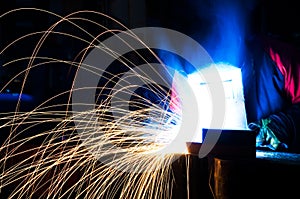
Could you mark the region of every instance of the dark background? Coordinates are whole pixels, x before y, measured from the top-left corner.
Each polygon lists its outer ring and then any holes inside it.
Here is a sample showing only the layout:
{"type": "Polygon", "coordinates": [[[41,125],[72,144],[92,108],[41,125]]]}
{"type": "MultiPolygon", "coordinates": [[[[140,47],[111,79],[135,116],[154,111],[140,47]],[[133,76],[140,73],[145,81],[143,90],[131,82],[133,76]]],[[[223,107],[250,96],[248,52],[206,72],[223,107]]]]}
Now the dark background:
{"type": "MultiPolygon", "coordinates": [[[[25,109],[31,106],[35,106],[54,96],[70,89],[74,72],[69,64],[59,63],[52,63],[33,69],[26,80],[26,85],[22,86],[24,75],[14,76],[28,67],[28,59],[5,65],[11,61],[32,56],[35,48],[42,35],[37,35],[18,41],[3,52],[1,51],[14,40],[27,34],[46,30],[59,19],[44,12],[24,10],[9,14],[0,18],[0,66],[0,89],[3,88],[0,93],[0,114],[7,111],[15,111],[16,98],[11,93],[20,93],[22,87],[23,92],[32,96],[33,100],[28,102],[25,109]],[[5,86],[12,78],[14,80],[5,86]]],[[[214,16],[210,11],[211,6],[215,5],[219,2],[228,2],[224,0],[0,0],[0,14],[19,8],[37,8],[49,11],[64,16],[80,10],[90,10],[100,12],[113,17],[129,28],[152,26],[158,26],[178,30],[200,41],[208,34],[211,27],[210,19],[214,16]]],[[[250,0],[239,0],[250,12],[250,20],[246,20],[244,25],[249,26],[252,31],[262,34],[267,35],[300,47],[300,7],[295,0],[262,0],[255,3],[250,0]]],[[[76,60],[76,56],[87,44],[61,35],[51,34],[45,41],[38,55],[69,61],[76,60]]],[[[268,172],[262,184],[267,180],[273,180],[266,188],[275,188],[271,186],[276,183],[275,189],[286,182],[287,176],[292,176],[298,168],[292,169],[279,165],[280,169],[274,168],[268,172]],[[278,170],[282,171],[279,176],[272,173],[278,170]],[[277,184],[277,176],[281,183],[277,184]]],[[[91,19],[111,29],[125,29],[108,18],[94,14],[83,13],[75,16],[91,19]]],[[[63,23],[54,30],[77,36],[88,41],[93,39],[67,23],[63,23]]],[[[46,132],[45,130],[56,128],[56,124],[43,123],[30,130],[27,136],[34,135],[38,132],[46,132]]],[[[92,24],[81,22],[80,26],[84,27],[92,35],[99,35],[104,30],[92,24]]],[[[68,98],[68,94],[52,99],[53,104],[65,103],[68,98]]],[[[8,125],[7,129],[1,128],[0,144],[4,141],[11,129],[8,125]]],[[[237,178],[245,172],[234,171],[237,178]]],[[[39,141],[34,140],[35,144],[45,140],[38,137],[39,141]]],[[[42,61],[35,59],[34,65],[42,61]]],[[[269,169],[269,164],[264,166],[269,169]]],[[[292,184],[288,182],[286,187],[292,184]]],[[[182,190],[178,189],[176,193],[182,190]]]]}
{"type": "MultiPolygon", "coordinates": [[[[209,9],[212,4],[218,4],[218,0],[211,1],[207,0],[194,1],[190,0],[80,0],[73,1],[69,0],[20,0],[8,1],[0,0],[1,14],[14,9],[27,7],[43,9],[64,16],[73,12],[81,10],[91,10],[103,13],[113,17],[124,24],[129,28],[149,26],[158,26],[175,29],[198,39],[203,35],[207,34],[208,27],[211,14],[209,9]]],[[[254,3],[251,1],[244,1],[246,7],[251,10],[251,21],[244,22],[257,32],[277,38],[299,46],[300,42],[300,24],[298,20],[300,17],[299,7],[295,1],[264,0],[254,3]]],[[[72,79],[72,72],[69,64],[58,63],[54,64],[49,64],[45,67],[40,67],[32,71],[28,79],[23,91],[32,95],[40,102],[54,95],[69,89],[72,79]]],[[[0,44],[1,50],[11,42],[19,37],[29,33],[46,30],[59,19],[44,12],[24,10],[16,12],[19,14],[13,14],[5,16],[0,19],[0,44]]],[[[80,51],[86,44],[79,42],[57,35],[52,34],[48,37],[43,46],[39,51],[39,55],[72,61],[80,51]]],[[[12,46],[0,55],[0,63],[3,65],[8,62],[22,57],[31,56],[38,41],[41,37],[41,34],[18,42],[17,44],[12,46]]],[[[1,87],[15,75],[20,71],[24,70],[28,64],[28,60],[14,63],[0,69],[0,82],[1,87]]],[[[121,29],[121,27],[107,18],[91,14],[76,15],[86,17],[110,28],[117,28],[121,29]]],[[[56,30],[72,34],[84,39],[91,41],[91,38],[67,24],[57,26],[56,30]]],[[[1,92],[14,92],[19,93],[23,75],[19,77],[3,90],[1,92]]],[[[81,23],[82,27],[86,28],[91,34],[96,35],[103,31],[99,27],[97,28],[89,23],[81,23]]],[[[40,62],[35,59],[35,63],[40,62]]]]}

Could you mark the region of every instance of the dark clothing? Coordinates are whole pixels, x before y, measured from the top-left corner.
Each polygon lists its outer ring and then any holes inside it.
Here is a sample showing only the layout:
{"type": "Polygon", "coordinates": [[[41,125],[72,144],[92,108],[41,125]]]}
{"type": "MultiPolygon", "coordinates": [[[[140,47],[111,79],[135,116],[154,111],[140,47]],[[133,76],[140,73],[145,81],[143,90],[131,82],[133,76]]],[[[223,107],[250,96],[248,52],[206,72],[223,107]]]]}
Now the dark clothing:
{"type": "Polygon", "coordinates": [[[300,52],[296,49],[284,43],[267,38],[256,38],[248,42],[248,52],[245,58],[246,62],[242,65],[242,71],[244,88],[245,102],[248,123],[258,121],[264,118],[268,118],[272,121],[269,125],[270,128],[281,142],[285,143],[288,147],[288,151],[295,152],[300,152],[300,139],[298,134],[300,133],[300,52]]]}

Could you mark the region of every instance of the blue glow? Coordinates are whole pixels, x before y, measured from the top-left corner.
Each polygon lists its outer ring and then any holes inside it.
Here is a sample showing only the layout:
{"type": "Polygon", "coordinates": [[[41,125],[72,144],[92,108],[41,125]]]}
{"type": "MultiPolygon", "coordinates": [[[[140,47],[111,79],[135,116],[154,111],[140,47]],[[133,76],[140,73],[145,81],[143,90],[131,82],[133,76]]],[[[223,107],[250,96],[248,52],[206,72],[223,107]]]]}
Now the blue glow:
{"type": "Polygon", "coordinates": [[[215,62],[226,62],[232,65],[239,66],[244,52],[244,42],[246,30],[247,26],[249,26],[247,16],[248,12],[243,1],[231,0],[225,1],[215,0],[210,10],[211,14],[209,34],[206,37],[202,43],[211,55],[215,62]]]}
{"type": "MultiPolygon", "coordinates": [[[[250,23],[256,3],[255,0],[244,1],[234,0],[223,1],[221,0],[214,0],[209,2],[197,1],[189,1],[189,2],[193,8],[193,11],[198,12],[197,17],[193,23],[193,27],[187,27],[187,34],[199,42],[209,54],[215,63],[225,62],[235,66],[240,67],[244,61],[246,51],[245,46],[245,41],[252,33],[252,26],[250,23]]],[[[199,66],[191,66],[188,64],[183,62],[177,57],[169,53],[160,52],[158,56],[162,57],[163,62],[172,67],[181,73],[189,74],[197,70],[199,66]]],[[[173,45],[166,39],[163,38],[159,41],[164,45],[173,45]]],[[[181,47],[184,51],[185,46],[181,47]]],[[[200,56],[196,54],[193,56],[200,56]]],[[[192,50],[190,53],[193,54],[192,50]]]]}
{"type": "Polygon", "coordinates": [[[159,51],[159,56],[163,63],[168,66],[172,68],[178,72],[182,75],[186,76],[186,73],[187,75],[189,69],[188,69],[187,65],[189,65],[182,59],[177,55],[175,55],[169,52],[163,51],[159,51]]]}
{"type": "MultiPolygon", "coordinates": [[[[220,70],[220,74],[222,78],[226,100],[227,111],[223,128],[234,129],[248,129],[246,119],[241,71],[240,69],[244,61],[245,49],[245,41],[249,34],[249,20],[251,16],[251,12],[255,5],[255,0],[244,1],[234,0],[223,1],[221,0],[214,0],[209,2],[197,1],[193,1],[194,8],[198,6],[199,18],[203,19],[203,23],[197,24],[197,20],[195,20],[194,29],[196,31],[189,34],[199,42],[209,54],[220,70]]],[[[180,58],[170,53],[160,52],[159,55],[164,63],[187,77],[190,85],[194,87],[195,96],[207,95],[199,100],[200,108],[199,112],[206,112],[205,116],[201,116],[201,124],[203,128],[214,128],[208,125],[213,117],[211,114],[213,107],[210,97],[209,88],[207,88],[208,82],[201,82],[201,76],[199,79],[200,68],[210,68],[206,66],[192,66],[180,58]],[[202,93],[199,93],[200,89],[202,93]]],[[[164,40],[160,40],[167,45],[173,45],[164,40]]],[[[201,134],[196,140],[202,142],[201,134]]],[[[194,56],[200,56],[191,51],[194,56]]]]}

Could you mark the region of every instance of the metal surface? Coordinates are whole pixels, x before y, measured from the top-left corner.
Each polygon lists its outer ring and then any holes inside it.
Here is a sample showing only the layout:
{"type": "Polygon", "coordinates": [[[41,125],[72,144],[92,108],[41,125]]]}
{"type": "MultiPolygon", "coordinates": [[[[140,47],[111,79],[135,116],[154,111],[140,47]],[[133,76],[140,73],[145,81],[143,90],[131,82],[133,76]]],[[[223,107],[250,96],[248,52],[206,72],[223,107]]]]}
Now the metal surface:
{"type": "Polygon", "coordinates": [[[283,152],[266,151],[262,150],[257,150],[256,153],[256,158],[262,160],[269,161],[273,163],[278,163],[292,165],[299,165],[300,167],[300,154],[291,153],[283,152]]]}
{"type": "MultiPolygon", "coordinates": [[[[235,130],[223,129],[218,140],[212,148],[212,149],[207,155],[207,156],[223,158],[255,158],[256,156],[255,138],[256,134],[254,131],[246,130],[235,130]]],[[[208,133],[212,134],[221,132],[219,129],[203,129],[203,133],[204,141],[203,143],[187,142],[188,152],[193,155],[198,155],[200,148],[204,146],[205,141],[210,142],[205,139],[208,133]]]]}

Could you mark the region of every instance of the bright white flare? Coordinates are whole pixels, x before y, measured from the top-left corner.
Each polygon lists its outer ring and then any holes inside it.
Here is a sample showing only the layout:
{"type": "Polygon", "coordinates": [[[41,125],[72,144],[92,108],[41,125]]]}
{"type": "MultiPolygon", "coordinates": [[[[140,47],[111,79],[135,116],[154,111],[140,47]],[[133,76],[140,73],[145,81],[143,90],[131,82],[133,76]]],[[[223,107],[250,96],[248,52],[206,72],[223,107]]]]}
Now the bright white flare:
{"type": "MultiPolygon", "coordinates": [[[[242,80],[241,69],[224,63],[219,63],[207,67],[189,75],[188,76],[188,80],[197,98],[198,104],[198,111],[199,127],[197,135],[193,141],[198,142],[202,142],[202,128],[221,129],[247,129],[247,124],[245,108],[243,88],[242,80]],[[213,88],[219,84],[224,88],[223,93],[214,93],[214,96],[225,95],[225,114],[224,121],[222,126],[216,125],[215,127],[212,123],[212,120],[219,116],[214,115],[213,109],[215,108],[215,104],[212,102],[219,103],[218,100],[212,100],[212,92],[219,92],[213,88]],[[210,73],[214,73],[216,68],[218,72],[221,79],[212,78],[206,79],[211,76],[210,73]]],[[[192,118],[196,116],[191,115],[192,118]]]]}

